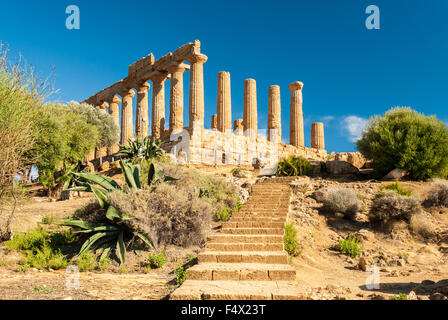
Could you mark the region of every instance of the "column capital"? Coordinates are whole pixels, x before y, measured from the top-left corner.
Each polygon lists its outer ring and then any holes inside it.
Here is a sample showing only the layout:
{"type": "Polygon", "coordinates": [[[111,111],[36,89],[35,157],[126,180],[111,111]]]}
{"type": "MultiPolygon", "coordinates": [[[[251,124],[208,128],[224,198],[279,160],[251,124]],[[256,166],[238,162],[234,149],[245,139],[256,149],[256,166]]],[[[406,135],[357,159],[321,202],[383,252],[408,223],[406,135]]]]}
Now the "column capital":
{"type": "Polygon", "coordinates": [[[162,83],[169,79],[172,76],[168,73],[162,73],[162,72],[151,76],[151,77],[148,79],[154,83],[162,83]]]}
{"type": "Polygon", "coordinates": [[[201,63],[201,64],[205,63],[208,59],[208,58],[206,55],[202,54],[195,54],[188,58],[188,61],[193,64],[197,63],[201,63]]]}
{"type": "Polygon", "coordinates": [[[177,72],[183,73],[187,70],[191,68],[190,67],[189,65],[184,63],[179,63],[181,64],[174,65],[167,68],[167,71],[171,73],[179,73],[177,72]]]}
{"type": "Polygon", "coordinates": [[[122,99],[116,95],[112,95],[114,96],[112,97],[107,100],[106,101],[110,104],[114,103],[118,104],[122,102],[122,99]]]}
{"type": "Polygon", "coordinates": [[[130,89],[123,89],[122,91],[118,93],[122,98],[129,96],[132,98],[136,97],[135,96],[135,94],[134,90],[130,89]]]}
{"type": "Polygon", "coordinates": [[[299,90],[302,90],[304,84],[302,83],[304,82],[297,81],[292,83],[288,86],[288,88],[291,92],[299,90]]]}
{"type": "Polygon", "coordinates": [[[150,89],[150,84],[147,82],[143,82],[145,83],[138,84],[137,88],[135,89],[137,89],[137,93],[139,94],[143,94],[144,93],[150,89]]]}
{"type": "Polygon", "coordinates": [[[108,109],[109,105],[106,101],[101,101],[99,105],[99,107],[101,110],[105,110],[108,109]]]}

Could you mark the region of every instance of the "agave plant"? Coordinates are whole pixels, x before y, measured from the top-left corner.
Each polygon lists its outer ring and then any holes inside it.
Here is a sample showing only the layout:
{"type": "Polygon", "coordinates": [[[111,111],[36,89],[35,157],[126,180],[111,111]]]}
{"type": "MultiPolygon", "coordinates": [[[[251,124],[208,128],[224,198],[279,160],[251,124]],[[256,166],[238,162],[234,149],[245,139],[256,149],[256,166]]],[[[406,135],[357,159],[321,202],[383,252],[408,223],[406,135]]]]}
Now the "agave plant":
{"type": "Polygon", "coordinates": [[[307,175],[312,173],[312,167],[308,160],[301,157],[293,156],[282,160],[278,163],[278,167],[276,175],[279,176],[296,176],[307,175]]]}
{"type": "Polygon", "coordinates": [[[145,137],[141,142],[137,136],[137,139],[129,139],[128,142],[129,145],[120,145],[120,150],[117,155],[122,159],[130,159],[143,158],[146,160],[159,157],[163,155],[164,151],[162,148],[163,143],[161,140],[151,139],[147,138],[149,137],[145,137]]]}
{"type": "MultiPolygon", "coordinates": [[[[96,197],[101,208],[104,210],[107,223],[90,223],[80,220],[63,221],[61,225],[73,227],[80,230],[75,232],[82,233],[92,233],[93,235],[85,241],[80,250],[79,255],[88,250],[102,250],[101,257],[108,256],[114,247],[117,249],[117,254],[122,265],[125,262],[126,248],[124,241],[124,237],[130,235],[140,239],[149,247],[154,248],[154,244],[149,235],[143,232],[129,230],[122,222],[135,218],[129,214],[121,211],[111,205],[107,195],[113,191],[119,190],[126,192],[130,189],[136,190],[141,189],[140,176],[140,166],[132,164],[128,161],[120,160],[120,165],[124,174],[127,187],[126,189],[121,188],[119,184],[111,178],[101,175],[82,172],[73,174],[81,180],[82,185],[69,190],[93,192],[96,197]]],[[[154,164],[151,164],[148,176],[148,184],[152,185],[162,181],[162,173],[160,168],[154,164]]],[[[172,181],[177,179],[165,175],[163,181],[172,181]]]]}

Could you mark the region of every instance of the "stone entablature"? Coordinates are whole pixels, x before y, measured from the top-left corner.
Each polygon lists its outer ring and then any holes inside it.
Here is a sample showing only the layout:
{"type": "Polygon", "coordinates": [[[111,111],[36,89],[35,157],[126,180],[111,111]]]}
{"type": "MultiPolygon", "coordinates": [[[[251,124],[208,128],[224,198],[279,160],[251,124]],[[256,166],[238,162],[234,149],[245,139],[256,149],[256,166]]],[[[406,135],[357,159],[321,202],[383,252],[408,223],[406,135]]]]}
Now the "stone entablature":
{"type": "MultiPolygon", "coordinates": [[[[109,112],[117,125],[121,128],[120,138],[121,144],[127,144],[128,140],[134,137],[134,123],[136,136],[141,139],[147,135],[150,127],[152,137],[166,141],[165,149],[180,158],[185,157],[184,161],[194,163],[246,165],[254,164],[256,160],[270,163],[273,158],[277,160],[291,155],[297,155],[316,160],[325,160],[327,155],[324,142],[324,129],[322,123],[312,123],[311,148],[305,147],[304,133],[302,83],[298,81],[291,83],[288,87],[291,96],[290,111],[290,146],[281,142],[281,110],[280,87],[276,85],[269,87],[267,137],[259,136],[259,126],[257,114],[257,91],[256,80],[247,78],[244,82],[244,106],[243,119],[237,119],[232,122],[231,107],[230,73],[224,71],[218,72],[217,104],[216,111],[211,120],[211,129],[204,129],[204,89],[203,66],[209,58],[200,51],[200,42],[198,40],[187,44],[157,60],[150,54],[129,66],[127,77],[102,90],[84,101],[109,112]],[[190,70],[189,97],[189,123],[186,127],[183,122],[184,108],[184,92],[183,75],[190,70]],[[170,78],[169,121],[165,114],[165,82],[170,78]],[[148,95],[152,87],[152,118],[148,120],[149,108],[148,95]],[[133,119],[133,103],[135,95],[137,102],[136,119],[133,119]],[[119,123],[119,106],[121,102],[121,123],[119,123]],[[169,129],[164,128],[168,121],[169,129]]],[[[102,148],[88,156],[88,160],[115,154],[119,148],[115,146],[106,150],[102,148]]]]}

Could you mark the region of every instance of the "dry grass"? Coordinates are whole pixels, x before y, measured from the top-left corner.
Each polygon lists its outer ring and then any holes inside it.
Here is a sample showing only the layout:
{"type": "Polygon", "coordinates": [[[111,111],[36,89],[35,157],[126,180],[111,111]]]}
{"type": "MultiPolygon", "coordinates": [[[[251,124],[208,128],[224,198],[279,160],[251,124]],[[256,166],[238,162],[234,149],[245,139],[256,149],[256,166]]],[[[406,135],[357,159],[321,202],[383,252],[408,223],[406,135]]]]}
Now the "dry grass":
{"type": "Polygon", "coordinates": [[[393,220],[404,220],[409,221],[413,215],[421,211],[420,202],[413,197],[399,195],[394,191],[386,190],[378,193],[372,203],[369,214],[369,220],[373,222],[377,222],[386,224],[393,220]]]}
{"type": "Polygon", "coordinates": [[[446,183],[440,182],[436,182],[432,187],[428,193],[428,195],[425,200],[424,203],[425,206],[432,207],[438,206],[443,207],[448,207],[448,186],[446,183]]]}
{"type": "Polygon", "coordinates": [[[361,206],[361,202],[354,190],[345,188],[330,188],[325,192],[324,199],[324,204],[327,209],[334,213],[343,213],[347,217],[352,217],[360,210],[361,206]]]}
{"type": "Polygon", "coordinates": [[[421,214],[416,214],[411,217],[410,220],[409,226],[411,230],[415,233],[420,235],[425,238],[430,238],[434,236],[436,232],[436,228],[435,226],[424,214],[420,213],[421,214]]]}

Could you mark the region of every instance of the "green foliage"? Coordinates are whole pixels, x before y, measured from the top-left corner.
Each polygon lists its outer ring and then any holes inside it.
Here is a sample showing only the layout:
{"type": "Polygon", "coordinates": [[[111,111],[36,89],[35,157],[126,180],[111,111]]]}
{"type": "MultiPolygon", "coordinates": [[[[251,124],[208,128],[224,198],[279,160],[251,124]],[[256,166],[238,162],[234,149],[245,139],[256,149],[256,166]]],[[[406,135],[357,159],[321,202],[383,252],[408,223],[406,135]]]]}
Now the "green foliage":
{"type": "Polygon", "coordinates": [[[412,196],[412,191],[410,190],[404,189],[400,183],[398,182],[394,182],[394,183],[386,185],[381,186],[379,189],[382,190],[390,190],[395,192],[399,195],[404,196],[408,196],[408,197],[412,196]]]}
{"type": "Polygon", "coordinates": [[[111,115],[101,109],[85,103],[78,103],[73,101],[69,102],[67,106],[70,111],[83,117],[86,123],[90,124],[94,126],[98,129],[99,137],[95,147],[108,147],[112,146],[118,142],[119,129],[111,115]]]}
{"type": "Polygon", "coordinates": [[[191,267],[196,264],[197,264],[197,258],[195,258],[190,260],[185,264],[180,263],[176,269],[175,268],[174,273],[176,276],[176,283],[179,285],[183,284],[187,278],[188,270],[191,267]]]}
{"type": "Polygon", "coordinates": [[[137,136],[137,140],[131,139],[128,140],[128,145],[120,145],[120,150],[117,155],[122,159],[127,159],[131,160],[138,159],[143,159],[147,160],[154,159],[158,159],[164,155],[164,150],[161,148],[164,143],[162,140],[151,139],[147,136],[143,138],[141,142],[137,136]]]}
{"type": "Polygon", "coordinates": [[[345,239],[341,240],[339,240],[339,248],[341,252],[353,258],[359,256],[361,252],[361,248],[360,248],[358,239],[355,239],[357,238],[353,236],[349,236],[345,239]]]}
{"type": "Polygon", "coordinates": [[[217,220],[223,222],[228,221],[231,216],[231,209],[226,207],[222,208],[219,208],[216,214],[216,216],[217,220]]]}
{"type": "Polygon", "coordinates": [[[278,163],[278,167],[276,175],[279,176],[299,176],[312,174],[313,168],[308,160],[302,157],[296,156],[291,156],[291,157],[283,159],[278,163]]]}
{"type": "Polygon", "coordinates": [[[284,241],[284,247],[286,252],[291,256],[296,256],[299,254],[298,247],[297,234],[297,230],[295,227],[293,222],[286,224],[285,228],[284,241]]]}
{"type": "Polygon", "coordinates": [[[31,267],[39,269],[59,269],[67,266],[69,262],[61,252],[61,248],[63,248],[75,239],[75,236],[67,232],[53,233],[51,234],[41,228],[37,228],[25,233],[18,233],[14,235],[13,239],[5,243],[8,250],[21,250],[23,253],[23,257],[19,263],[26,269],[31,267]]]}
{"type": "MultiPolygon", "coordinates": [[[[108,257],[112,249],[116,248],[116,252],[121,264],[125,263],[126,254],[125,237],[133,236],[143,242],[143,244],[153,248],[154,244],[148,234],[137,230],[130,230],[123,227],[123,222],[127,220],[131,220],[135,218],[125,212],[118,210],[110,204],[108,197],[109,193],[114,191],[123,190],[116,181],[108,177],[95,174],[85,173],[75,173],[75,175],[84,181],[84,185],[75,189],[79,190],[93,192],[103,213],[104,222],[90,223],[80,220],[71,220],[62,222],[61,225],[72,227],[79,230],[78,233],[92,234],[84,243],[79,252],[79,256],[90,250],[102,250],[102,257],[108,257]]],[[[126,180],[127,190],[137,190],[141,188],[140,179],[140,166],[132,164],[126,161],[120,160],[121,168],[126,180]]]]}
{"type": "Polygon", "coordinates": [[[166,262],[167,261],[164,252],[157,253],[153,252],[155,253],[150,254],[148,260],[149,258],[149,263],[151,268],[161,268],[166,262]]]}
{"type": "Polygon", "coordinates": [[[387,223],[392,220],[405,220],[409,221],[413,215],[420,212],[421,205],[418,200],[411,196],[402,196],[391,190],[387,190],[377,193],[372,203],[369,213],[369,220],[374,223],[387,223]]]}
{"type": "Polygon", "coordinates": [[[434,177],[446,177],[448,172],[448,139],[448,131],[445,124],[434,116],[428,117],[409,108],[393,108],[385,113],[384,116],[377,116],[370,119],[366,128],[363,132],[361,138],[357,143],[358,150],[367,158],[372,160],[372,166],[379,175],[384,175],[396,167],[407,170],[413,179],[424,180],[434,177]]]}
{"type": "Polygon", "coordinates": [[[84,252],[78,256],[77,261],[77,265],[79,269],[79,271],[83,272],[84,271],[91,271],[95,269],[97,264],[96,263],[96,258],[93,253],[86,251],[88,252],[84,252]]]}
{"type": "Polygon", "coordinates": [[[408,300],[407,297],[408,296],[404,293],[399,293],[399,295],[398,296],[394,296],[389,299],[391,300],[408,300]]]}

